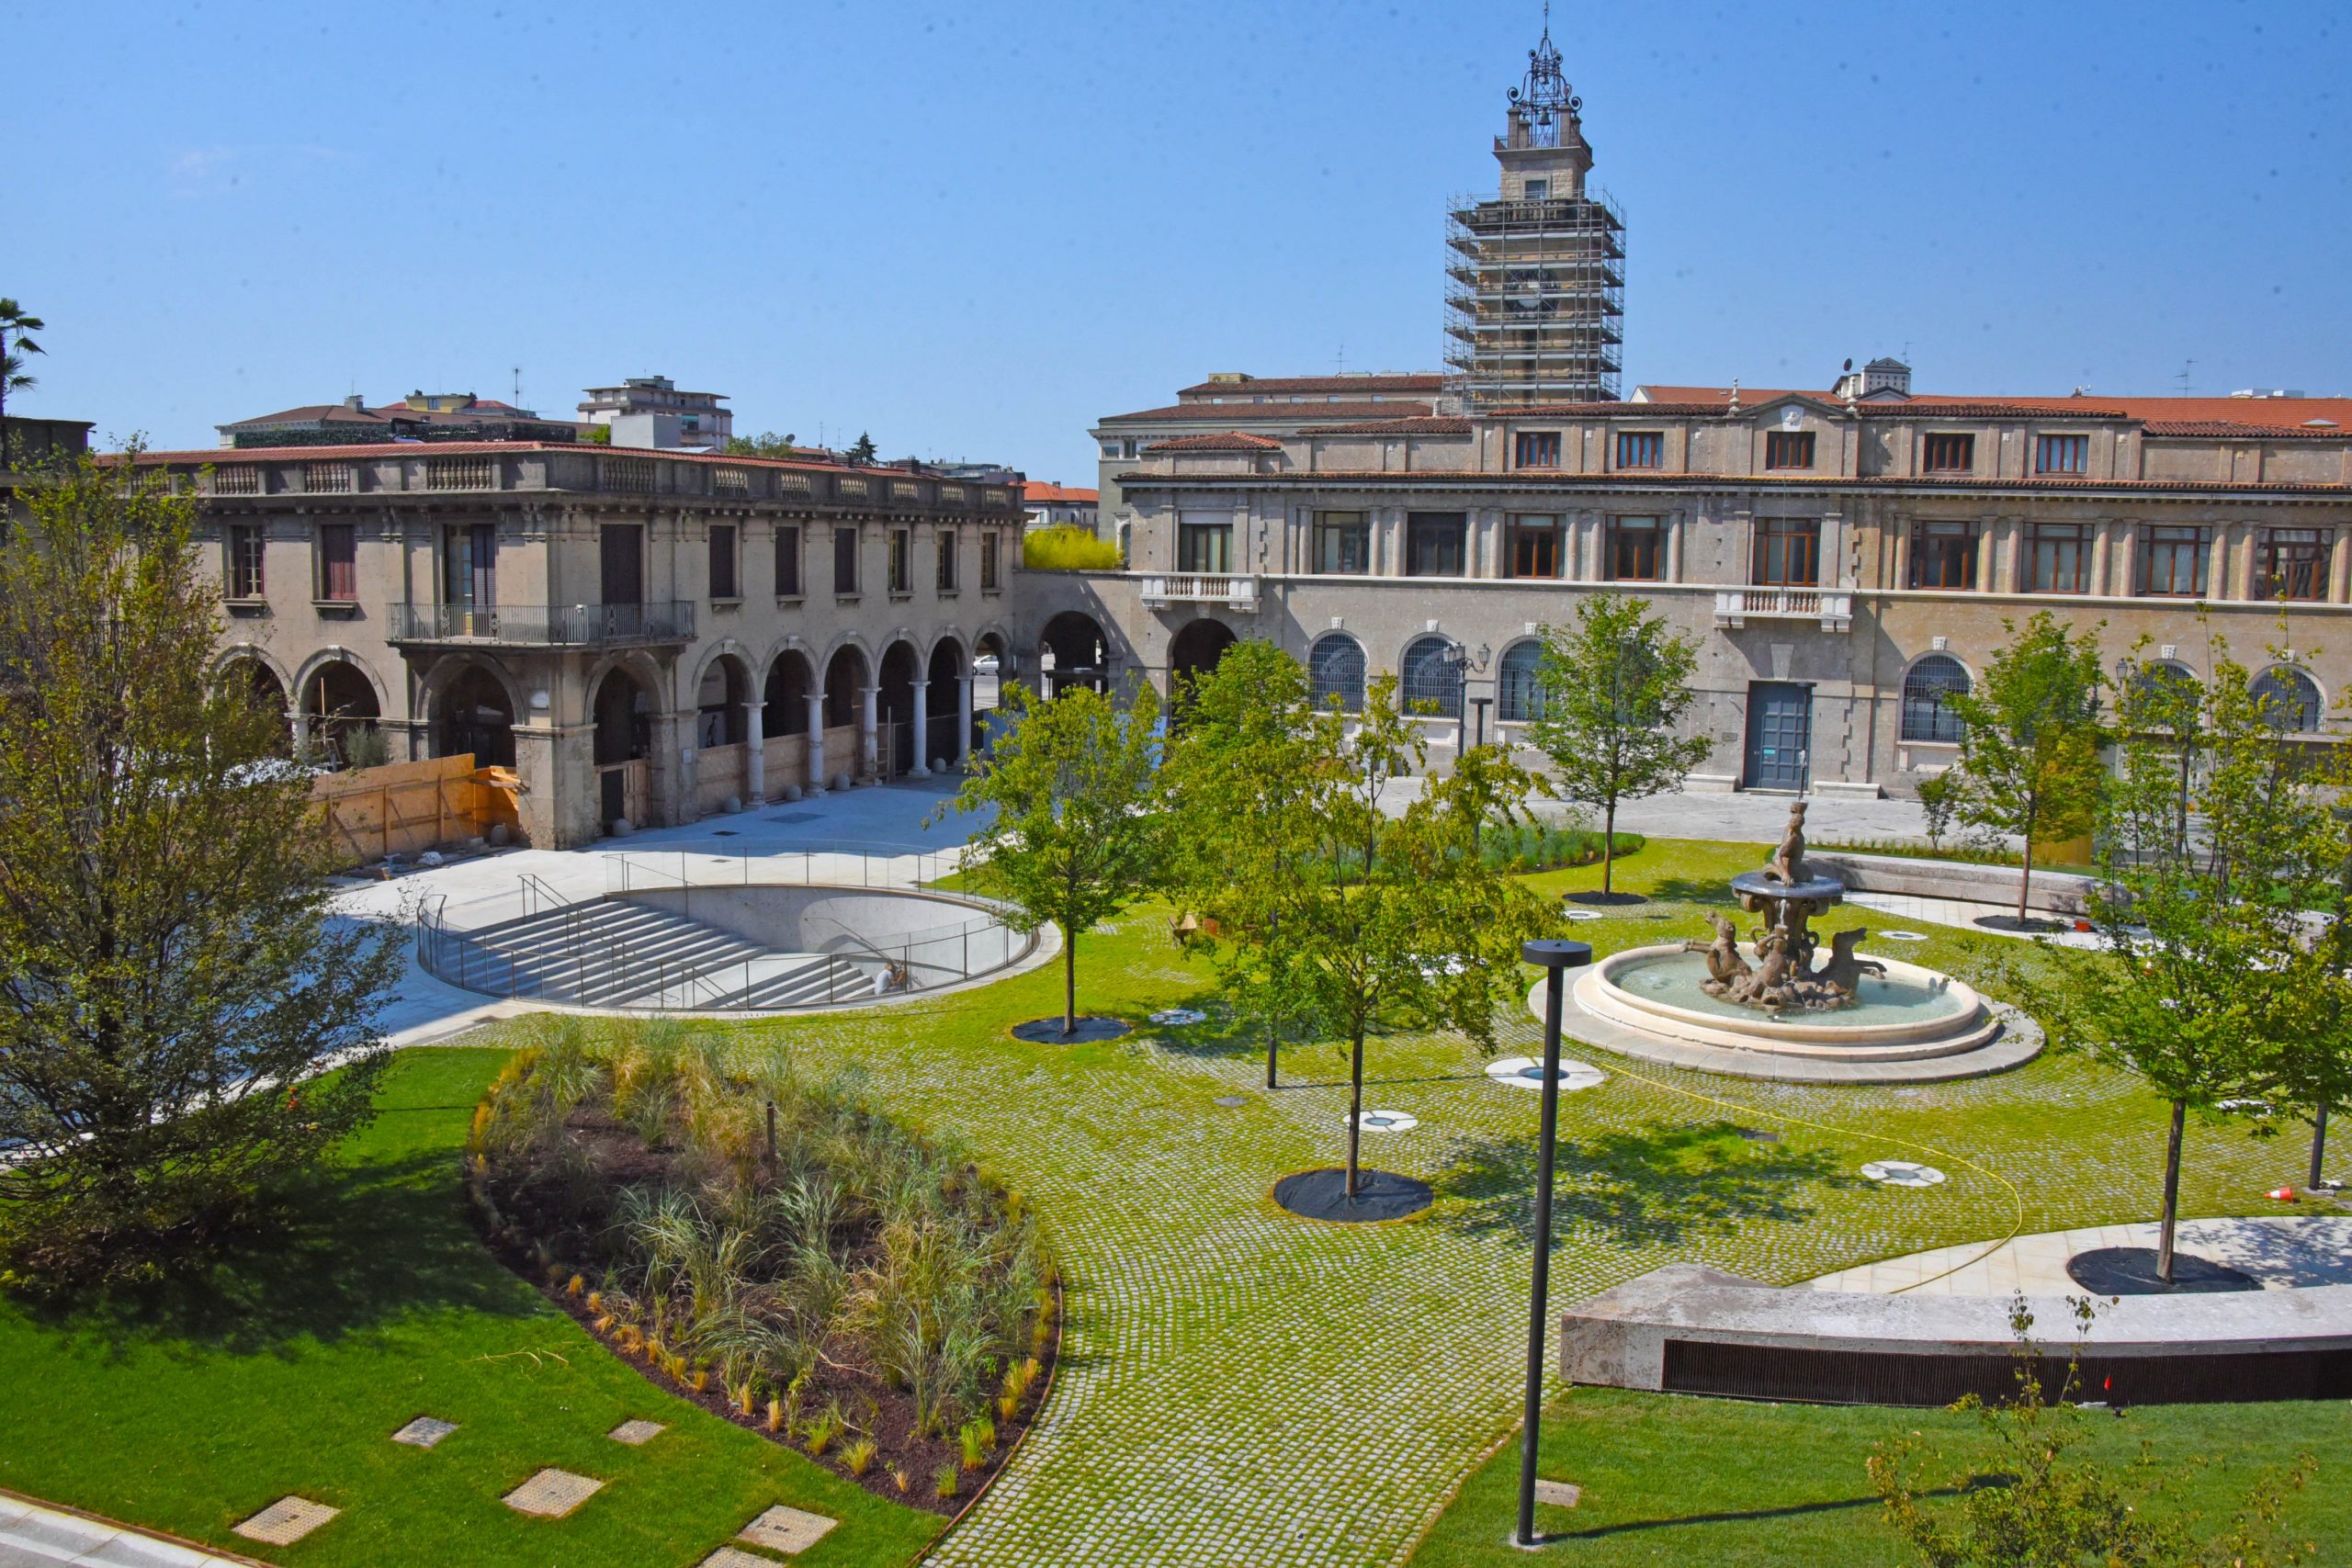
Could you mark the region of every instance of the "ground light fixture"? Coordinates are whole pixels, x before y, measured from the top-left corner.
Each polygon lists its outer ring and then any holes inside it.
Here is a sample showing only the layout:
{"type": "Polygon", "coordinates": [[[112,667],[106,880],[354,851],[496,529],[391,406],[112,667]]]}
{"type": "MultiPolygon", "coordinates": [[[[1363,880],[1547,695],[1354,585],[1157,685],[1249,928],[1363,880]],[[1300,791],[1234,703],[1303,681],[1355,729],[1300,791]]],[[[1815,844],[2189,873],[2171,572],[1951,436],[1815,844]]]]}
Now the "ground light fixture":
{"type": "Polygon", "coordinates": [[[1593,953],[1589,943],[1566,939],[1538,939],[1522,942],[1521,959],[1544,971],[1545,1002],[1541,1105],[1524,1422],[1515,1544],[1525,1549],[1538,1545],[1533,1521],[1543,1372],[1547,1347],[1548,1273],[1561,1040],[1566,971],[1591,964],[1593,953]]]}

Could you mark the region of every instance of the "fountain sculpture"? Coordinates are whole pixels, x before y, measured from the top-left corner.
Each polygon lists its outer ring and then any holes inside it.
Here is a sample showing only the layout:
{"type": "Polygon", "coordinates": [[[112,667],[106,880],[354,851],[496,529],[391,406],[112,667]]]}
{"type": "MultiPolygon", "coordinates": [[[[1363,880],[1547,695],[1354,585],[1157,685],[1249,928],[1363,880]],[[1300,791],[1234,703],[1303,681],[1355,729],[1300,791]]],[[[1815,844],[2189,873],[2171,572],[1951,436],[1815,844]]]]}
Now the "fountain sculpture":
{"type": "Polygon", "coordinates": [[[1857,956],[1855,950],[1869,934],[1865,928],[1832,934],[1830,958],[1818,968],[1812,966],[1817,942],[1809,922],[1843,899],[1844,885],[1835,876],[1809,877],[1804,863],[1805,802],[1792,803],[1784,836],[1766,869],[1739,874],[1730,884],[1744,910],[1766,917],[1751,940],[1759,965],[1752,967],[1741,953],[1734,921],[1722,916],[1708,916],[1717,933],[1712,941],[1686,941],[1683,951],[1706,953],[1709,977],[1702,986],[1708,994],[1762,1010],[1842,1008],[1853,1002],[1862,974],[1886,975],[1883,963],[1857,956]]]}

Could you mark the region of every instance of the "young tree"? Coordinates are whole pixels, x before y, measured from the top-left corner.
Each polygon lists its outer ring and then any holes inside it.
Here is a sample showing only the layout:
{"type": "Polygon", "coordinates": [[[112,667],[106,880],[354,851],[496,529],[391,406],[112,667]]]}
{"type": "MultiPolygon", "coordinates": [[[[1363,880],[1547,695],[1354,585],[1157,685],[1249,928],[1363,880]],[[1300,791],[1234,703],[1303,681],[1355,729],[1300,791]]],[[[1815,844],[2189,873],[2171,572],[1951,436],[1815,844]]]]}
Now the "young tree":
{"type": "Polygon", "coordinates": [[[1299,885],[1270,940],[1281,947],[1268,966],[1300,987],[1301,1011],[1345,1038],[1350,1053],[1351,1093],[1346,1163],[1346,1195],[1357,1195],[1366,1036],[1375,1030],[1453,1028],[1490,1050],[1498,1012],[1521,1001],[1520,944],[1550,923],[1541,900],[1478,852],[1479,829],[1514,819],[1533,782],[1494,747],[1474,748],[1444,777],[1426,777],[1423,791],[1397,816],[1383,810],[1382,791],[1392,780],[1427,773],[1424,731],[1404,710],[1393,675],[1374,681],[1352,728],[1334,712],[1315,715],[1304,818],[1306,853],[1299,860],[1299,885]]]}
{"type": "Polygon", "coordinates": [[[285,719],[209,666],[220,632],[217,599],[192,536],[197,501],[156,472],[86,459],[28,493],[30,521],[0,552],[0,1145],[16,1145],[0,1168],[0,1224],[23,1265],[45,1272],[146,1266],[166,1247],[209,1235],[368,1118],[382,1059],[371,1016],[400,964],[397,946],[369,931],[330,924],[324,855],[307,777],[276,761],[285,719]]]}
{"type": "Polygon", "coordinates": [[[1607,592],[1583,600],[1575,627],[1545,626],[1538,678],[1541,704],[1529,733],[1552,763],[1547,790],[1557,800],[1596,807],[1603,818],[1603,894],[1613,892],[1613,828],[1619,804],[1676,787],[1711,749],[1705,737],[1678,735],[1677,728],[1696,696],[1690,684],[1698,649],[1692,638],[1671,631],[1645,601],[1607,592]]]}
{"type": "Polygon", "coordinates": [[[1277,1087],[1279,1048],[1285,1026],[1304,1023],[1308,986],[1298,974],[1297,903],[1316,878],[1317,786],[1335,761],[1303,666],[1269,642],[1252,639],[1237,644],[1179,696],[1182,720],[1159,778],[1168,829],[1167,890],[1181,908],[1204,919],[1203,944],[1215,960],[1220,987],[1239,1015],[1263,1022],[1267,1036],[1266,1084],[1277,1087]]]}
{"type": "Polygon", "coordinates": [[[45,321],[25,311],[15,299],[0,297],[0,470],[11,466],[6,437],[6,398],[8,393],[28,391],[37,385],[37,378],[26,368],[28,355],[46,353],[29,333],[45,330],[45,321]]]}
{"type": "Polygon", "coordinates": [[[944,810],[985,814],[970,843],[974,888],[1009,903],[1008,923],[1025,932],[1050,922],[1061,931],[1065,949],[1065,1038],[1076,1031],[1075,971],[1077,939],[1148,891],[1157,873],[1159,828],[1149,809],[1159,751],[1159,704],[1148,685],[1123,714],[1105,694],[1080,686],[1043,700],[1014,682],[1003,693],[1008,727],[987,753],[977,755],[957,795],[944,810]]]}
{"type": "Polygon", "coordinates": [[[854,467],[871,467],[877,460],[877,448],[868,433],[861,432],[860,435],[843,455],[847,463],[854,467]]]}
{"type": "Polygon", "coordinates": [[[2170,1106],[2157,1264],[2159,1277],[2171,1280],[2187,1111],[2254,1093],[2279,1060],[2282,1032],[2296,1015],[2291,983],[2304,969],[2305,931],[2299,915],[2333,823],[2309,775],[2299,771],[2267,699],[2255,694],[2246,671],[2216,645],[2213,676],[2202,694],[2145,662],[2125,669],[2118,708],[2121,771],[2100,808],[2091,908],[2103,944],[2030,989],[2059,1038],[2140,1075],[2170,1106]]]}
{"type": "Polygon", "coordinates": [[[1992,660],[1976,691],[1947,699],[1963,724],[1959,759],[1952,774],[1960,820],[1988,833],[2017,834],[2025,845],[2016,918],[2025,923],[2036,843],[2074,838],[2091,827],[2100,795],[2100,673],[2097,627],[2076,635],[2048,611],[2036,613],[2021,634],[2012,622],[2003,622],[2011,642],[1992,660]]]}

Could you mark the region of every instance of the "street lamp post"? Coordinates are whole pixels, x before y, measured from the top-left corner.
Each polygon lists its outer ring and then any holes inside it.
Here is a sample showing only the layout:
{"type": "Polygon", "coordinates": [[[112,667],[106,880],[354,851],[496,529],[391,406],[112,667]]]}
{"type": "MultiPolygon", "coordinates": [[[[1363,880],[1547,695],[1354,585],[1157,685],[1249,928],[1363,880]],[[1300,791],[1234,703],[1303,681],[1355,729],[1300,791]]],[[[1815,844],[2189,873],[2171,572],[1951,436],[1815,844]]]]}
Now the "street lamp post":
{"type": "Polygon", "coordinates": [[[1548,1337],[1548,1272],[1561,1039],[1566,970],[1590,964],[1593,952],[1588,943],[1566,939],[1540,939],[1522,942],[1521,959],[1543,969],[1545,975],[1545,1010],[1534,1234],[1521,1461],[1515,1544],[1527,1549],[1537,1544],[1534,1529],[1534,1501],[1543,1373],[1548,1337]]]}

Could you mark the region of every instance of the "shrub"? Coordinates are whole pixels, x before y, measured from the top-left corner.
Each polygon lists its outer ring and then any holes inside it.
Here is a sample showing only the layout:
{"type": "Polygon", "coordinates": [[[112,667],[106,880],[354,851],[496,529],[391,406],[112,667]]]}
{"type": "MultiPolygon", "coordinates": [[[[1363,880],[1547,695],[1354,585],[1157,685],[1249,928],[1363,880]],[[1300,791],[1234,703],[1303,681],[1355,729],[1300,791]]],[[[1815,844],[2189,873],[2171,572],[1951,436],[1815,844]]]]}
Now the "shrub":
{"type": "Polygon", "coordinates": [[[940,1464],[935,1473],[934,1482],[934,1495],[941,1499],[949,1499],[957,1495],[960,1483],[960,1475],[958,1467],[954,1461],[940,1464]]]}
{"type": "MultiPolygon", "coordinates": [[[[1517,874],[1598,863],[1602,857],[1602,837],[1599,831],[1578,825],[1518,824],[1509,828],[1489,829],[1480,834],[1480,853],[1487,865],[1517,874]]],[[[1642,834],[1621,831],[1614,835],[1615,855],[1620,858],[1640,851],[1647,842],[1642,834]]]]}
{"type": "Polygon", "coordinates": [[[994,1445],[995,1432],[993,1423],[984,1416],[977,1416],[962,1425],[958,1434],[964,1469],[977,1470],[982,1467],[994,1445]]]}
{"type": "Polygon", "coordinates": [[[1116,570],[1124,565],[1124,558],[1115,541],[1100,538],[1090,531],[1068,525],[1027,531],[1023,537],[1023,566],[1033,570],[1116,570]]]}
{"type": "Polygon", "coordinates": [[[861,1438],[845,1446],[842,1452],[842,1461],[852,1476],[862,1477],[873,1464],[876,1454],[876,1444],[870,1438],[861,1438]]]}

